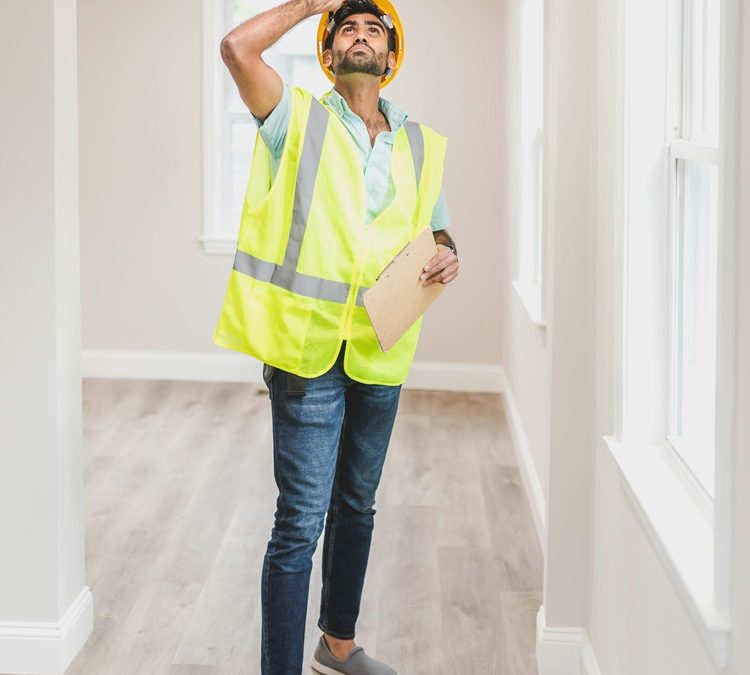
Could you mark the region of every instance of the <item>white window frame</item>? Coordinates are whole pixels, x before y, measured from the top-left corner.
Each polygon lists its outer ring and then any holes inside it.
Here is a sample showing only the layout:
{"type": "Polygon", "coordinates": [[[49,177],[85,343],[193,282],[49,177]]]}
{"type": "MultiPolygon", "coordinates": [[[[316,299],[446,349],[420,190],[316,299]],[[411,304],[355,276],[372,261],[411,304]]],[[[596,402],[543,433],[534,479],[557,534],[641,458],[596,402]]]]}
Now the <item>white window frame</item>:
{"type": "Polygon", "coordinates": [[[522,46],[520,100],[520,147],[518,167],[520,203],[519,212],[518,277],[511,283],[534,325],[542,328],[546,327],[544,271],[544,212],[543,208],[544,140],[543,130],[544,110],[544,0],[523,0],[521,11],[521,42],[522,46]],[[541,53],[533,57],[528,54],[525,44],[538,44],[541,53]],[[530,77],[529,69],[538,64],[537,78],[530,77]],[[535,39],[526,39],[532,30],[539,31],[535,39]]]}
{"type": "Polygon", "coordinates": [[[225,25],[222,9],[224,5],[223,0],[203,0],[202,7],[203,41],[202,143],[203,155],[203,202],[202,233],[198,238],[206,253],[232,255],[236,250],[236,238],[227,235],[225,229],[221,227],[222,218],[221,209],[222,173],[219,166],[223,156],[223,131],[220,89],[225,66],[220,56],[220,41],[226,33],[222,31],[225,25]]]}
{"type": "MultiPolygon", "coordinates": [[[[683,172],[687,164],[716,167],[718,173],[720,158],[717,138],[709,139],[695,132],[692,116],[695,101],[692,81],[695,58],[698,53],[693,39],[695,27],[693,22],[702,0],[674,0],[670,9],[671,25],[681,27],[680,34],[675,36],[670,55],[670,69],[675,87],[669,94],[668,113],[668,125],[673,131],[669,145],[670,259],[676,261],[680,230],[684,223],[682,212],[684,196],[681,191],[679,163],[683,162],[683,172]]],[[[715,489],[713,472],[700,455],[710,456],[711,463],[715,464],[715,447],[712,439],[708,448],[697,447],[695,438],[680,436],[672,433],[679,421],[679,402],[685,392],[677,381],[683,365],[681,336],[673,329],[669,336],[669,352],[671,356],[668,367],[669,405],[667,413],[668,441],[688,468],[697,474],[700,483],[698,487],[706,491],[709,501],[713,502],[715,489]]],[[[671,328],[676,328],[677,318],[683,312],[677,297],[683,281],[681,269],[676,265],[670,271],[670,294],[672,301],[669,309],[671,328]]],[[[680,260],[684,251],[680,250],[680,260]]]]}
{"type": "Polygon", "coordinates": [[[674,139],[674,129],[669,129],[669,106],[678,94],[670,87],[670,68],[677,50],[670,27],[676,0],[618,0],[617,137],[618,157],[616,265],[615,328],[615,424],[612,436],[603,437],[620,473],[622,488],[653,545],[717,668],[725,668],[728,663],[731,523],[734,381],[737,215],[736,153],[739,64],[739,0],[721,0],[721,60],[719,152],[674,139]],[[667,270],[672,180],[671,166],[679,156],[718,162],[719,171],[719,207],[715,467],[715,499],[710,499],[668,441],[669,274],[667,270]]]}

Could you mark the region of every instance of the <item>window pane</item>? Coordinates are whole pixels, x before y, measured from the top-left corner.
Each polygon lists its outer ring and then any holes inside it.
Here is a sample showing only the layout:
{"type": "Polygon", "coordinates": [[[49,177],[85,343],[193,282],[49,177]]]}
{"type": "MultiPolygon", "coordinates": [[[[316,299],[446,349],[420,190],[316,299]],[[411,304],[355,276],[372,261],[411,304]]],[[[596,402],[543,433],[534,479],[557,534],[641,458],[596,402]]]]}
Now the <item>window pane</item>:
{"type": "Polygon", "coordinates": [[[677,162],[677,179],[678,191],[673,253],[674,282],[673,287],[673,357],[671,441],[708,493],[713,497],[714,455],[716,328],[716,295],[717,195],[718,171],[716,166],[681,160],[677,162]]]}
{"type": "Polygon", "coordinates": [[[234,0],[231,4],[232,12],[230,20],[232,24],[230,28],[234,27],[251,17],[278,4],[272,0],[234,0]]]}
{"type": "Polygon", "coordinates": [[[686,75],[690,80],[687,90],[692,93],[688,102],[691,122],[688,138],[709,145],[718,145],[720,38],[720,0],[688,0],[692,6],[690,14],[692,26],[689,42],[690,50],[686,75]]]}

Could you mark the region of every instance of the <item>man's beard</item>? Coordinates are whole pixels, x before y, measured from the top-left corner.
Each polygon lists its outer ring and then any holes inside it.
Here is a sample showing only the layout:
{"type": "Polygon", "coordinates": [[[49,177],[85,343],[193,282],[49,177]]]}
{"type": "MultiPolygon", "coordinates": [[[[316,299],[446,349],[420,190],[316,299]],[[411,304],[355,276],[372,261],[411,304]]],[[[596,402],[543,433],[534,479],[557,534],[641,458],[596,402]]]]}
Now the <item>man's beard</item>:
{"type": "Polygon", "coordinates": [[[365,73],[380,76],[384,75],[387,68],[387,55],[379,55],[371,50],[369,58],[366,57],[362,51],[362,55],[352,53],[351,48],[344,56],[342,60],[335,68],[335,74],[339,75],[351,73],[365,73]]]}

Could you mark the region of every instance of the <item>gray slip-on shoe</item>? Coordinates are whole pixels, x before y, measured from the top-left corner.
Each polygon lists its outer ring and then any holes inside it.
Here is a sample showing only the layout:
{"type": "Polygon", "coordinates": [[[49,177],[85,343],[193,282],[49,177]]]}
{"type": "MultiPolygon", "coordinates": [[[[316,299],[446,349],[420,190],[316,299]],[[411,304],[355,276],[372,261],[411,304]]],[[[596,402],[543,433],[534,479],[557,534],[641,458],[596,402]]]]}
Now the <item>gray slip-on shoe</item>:
{"type": "Polygon", "coordinates": [[[354,647],[343,661],[336,658],[329,649],[322,634],[312,657],[312,666],[315,671],[324,675],[397,675],[396,671],[386,664],[367,655],[363,647],[358,645],[354,647]]]}

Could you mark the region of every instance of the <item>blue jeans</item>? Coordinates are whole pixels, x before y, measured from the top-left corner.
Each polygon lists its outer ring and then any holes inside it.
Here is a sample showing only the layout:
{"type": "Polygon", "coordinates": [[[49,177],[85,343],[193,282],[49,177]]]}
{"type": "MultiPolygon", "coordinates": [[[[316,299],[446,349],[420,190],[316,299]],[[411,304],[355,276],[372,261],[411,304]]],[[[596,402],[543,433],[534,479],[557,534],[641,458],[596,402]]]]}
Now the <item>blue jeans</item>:
{"type": "Polygon", "coordinates": [[[374,525],[374,503],[397,410],[401,386],[367,385],[353,380],[343,371],[344,343],[335,364],[328,372],[316,378],[303,379],[279,369],[266,369],[272,412],[275,480],[279,491],[274,525],[263,563],[261,596],[262,612],[261,675],[300,675],[302,671],[304,640],[312,557],[325,524],[322,564],[322,587],[318,628],[341,639],[354,638],[374,525]]]}

